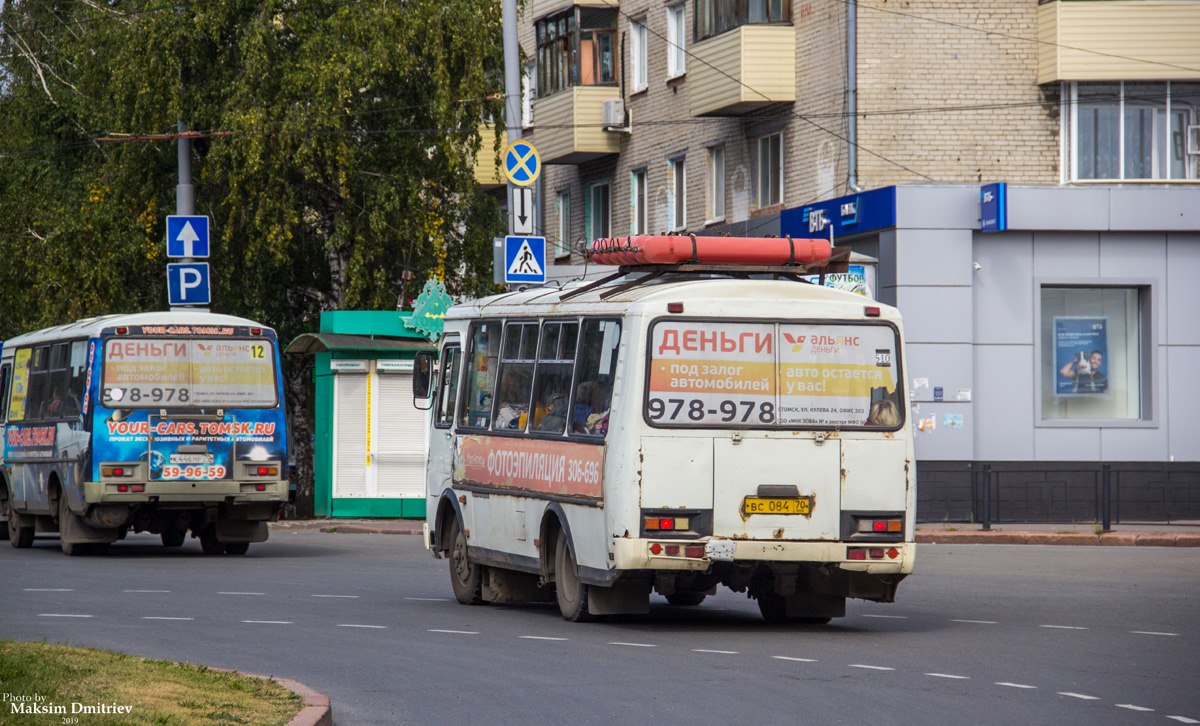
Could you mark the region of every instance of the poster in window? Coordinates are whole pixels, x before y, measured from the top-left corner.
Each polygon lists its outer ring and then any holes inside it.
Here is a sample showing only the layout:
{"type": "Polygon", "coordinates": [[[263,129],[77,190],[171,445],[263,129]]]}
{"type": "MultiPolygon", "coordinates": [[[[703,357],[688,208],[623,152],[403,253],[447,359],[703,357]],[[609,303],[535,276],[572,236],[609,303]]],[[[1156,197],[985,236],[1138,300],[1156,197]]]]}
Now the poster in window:
{"type": "Polygon", "coordinates": [[[1107,334],[1109,319],[1104,317],[1055,316],[1054,321],[1054,344],[1056,377],[1055,396],[1098,395],[1107,395],[1109,391],[1107,334]]]}

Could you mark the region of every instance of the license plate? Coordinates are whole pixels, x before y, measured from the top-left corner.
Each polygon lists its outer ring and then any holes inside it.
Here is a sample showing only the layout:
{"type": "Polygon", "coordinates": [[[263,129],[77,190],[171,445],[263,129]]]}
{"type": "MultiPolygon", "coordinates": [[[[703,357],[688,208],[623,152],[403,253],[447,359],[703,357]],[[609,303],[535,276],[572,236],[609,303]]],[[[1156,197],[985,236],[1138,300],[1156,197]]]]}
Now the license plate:
{"type": "Polygon", "coordinates": [[[810,515],[812,502],[811,498],[806,497],[796,498],[777,498],[745,497],[743,504],[743,511],[744,515],[759,514],[789,514],[810,515]]]}
{"type": "Polygon", "coordinates": [[[213,462],[213,457],[211,453],[201,454],[177,453],[169,454],[169,462],[173,464],[180,464],[184,465],[193,464],[209,464],[213,462]]]}

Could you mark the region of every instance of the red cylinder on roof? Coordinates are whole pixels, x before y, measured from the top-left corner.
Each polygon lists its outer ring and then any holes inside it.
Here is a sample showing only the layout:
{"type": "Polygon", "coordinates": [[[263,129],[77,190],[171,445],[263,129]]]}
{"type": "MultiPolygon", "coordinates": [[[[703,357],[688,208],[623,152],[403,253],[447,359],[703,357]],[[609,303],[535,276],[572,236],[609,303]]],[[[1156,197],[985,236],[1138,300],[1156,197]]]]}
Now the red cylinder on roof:
{"type": "Polygon", "coordinates": [[[831,243],[827,239],[787,238],[747,238],[712,236],[666,236],[643,235],[623,238],[597,238],[588,246],[587,254],[592,263],[612,265],[639,265],[691,263],[717,265],[778,265],[797,264],[810,265],[828,259],[832,252],[831,243]]]}

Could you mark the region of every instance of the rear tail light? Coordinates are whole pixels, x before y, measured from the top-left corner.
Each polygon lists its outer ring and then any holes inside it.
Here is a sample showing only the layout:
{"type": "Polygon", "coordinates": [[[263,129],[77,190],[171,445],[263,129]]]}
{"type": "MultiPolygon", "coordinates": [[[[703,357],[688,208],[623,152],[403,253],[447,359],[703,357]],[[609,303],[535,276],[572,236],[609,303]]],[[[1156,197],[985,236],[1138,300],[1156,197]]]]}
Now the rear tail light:
{"type": "Polygon", "coordinates": [[[847,560],[854,560],[882,559],[886,557],[890,559],[896,559],[900,553],[896,548],[879,548],[849,547],[847,550],[847,560]]]}
{"type": "Polygon", "coordinates": [[[685,548],[685,556],[692,558],[702,558],[705,554],[705,549],[703,545],[687,545],[685,548]]]}
{"type": "Polygon", "coordinates": [[[279,468],[275,466],[260,466],[251,470],[251,473],[260,476],[277,476],[279,473],[279,468]]]}
{"type": "Polygon", "coordinates": [[[847,548],[847,560],[866,560],[866,548],[847,548]]]}
{"type": "Polygon", "coordinates": [[[256,486],[256,490],[259,491],[265,491],[267,487],[263,484],[259,484],[257,485],[256,486]]]}
{"type": "Polygon", "coordinates": [[[127,477],[132,476],[134,471],[133,467],[125,466],[101,466],[101,472],[102,476],[109,477],[127,477]]]}
{"type": "Polygon", "coordinates": [[[705,557],[705,546],[702,544],[689,544],[685,545],[673,544],[662,544],[657,542],[650,545],[649,550],[653,555],[663,555],[675,557],[683,556],[683,557],[700,559],[705,557]]]}
{"type": "Polygon", "coordinates": [[[678,556],[680,549],[679,545],[666,545],[665,550],[667,555],[678,556]]]}
{"type": "Polygon", "coordinates": [[[866,317],[880,317],[881,313],[880,307],[874,306],[866,306],[864,312],[866,317]]]}
{"type": "Polygon", "coordinates": [[[122,484],[117,486],[117,491],[121,493],[132,492],[137,493],[144,492],[146,486],[139,484],[130,485],[122,484]]]}
{"type": "Polygon", "coordinates": [[[889,519],[862,520],[860,527],[860,531],[876,533],[903,533],[903,519],[897,518],[889,519]]]}
{"type": "Polygon", "coordinates": [[[675,302],[667,304],[667,309],[669,313],[678,314],[684,312],[684,306],[682,302],[675,302]]]}
{"type": "Polygon", "coordinates": [[[644,529],[647,531],[674,531],[687,530],[690,525],[689,519],[685,517],[644,517],[644,529]]]}
{"type": "Polygon", "coordinates": [[[259,328],[252,328],[250,332],[251,332],[252,335],[261,335],[263,331],[259,328]]]}

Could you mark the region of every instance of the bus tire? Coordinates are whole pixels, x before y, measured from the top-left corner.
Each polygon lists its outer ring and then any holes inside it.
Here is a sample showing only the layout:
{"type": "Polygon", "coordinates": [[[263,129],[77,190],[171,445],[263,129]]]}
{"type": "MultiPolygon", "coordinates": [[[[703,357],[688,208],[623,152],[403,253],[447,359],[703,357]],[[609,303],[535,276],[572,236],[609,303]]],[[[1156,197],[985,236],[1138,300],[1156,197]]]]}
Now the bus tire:
{"type": "Polygon", "coordinates": [[[174,548],[182,546],[186,538],[187,533],[187,529],[164,529],[161,533],[162,546],[174,548]]]}
{"type": "Polygon", "coordinates": [[[81,556],[87,554],[91,548],[88,544],[70,541],[66,535],[69,518],[74,516],[70,511],[65,496],[60,493],[58,497],[58,525],[60,536],[60,544],[63,553],[68,556],[81,556]]]}
{"type": "Polygon", "coordinates": [[[450,546],[448,555],[452,589],[458,602],[467,605],[478,605],[483,603],[481,567],[469,560],[466,538],[456,517],[452,517],[447,535],[450,546]]]}
{"type": "Polygon", "coordinates": [[[223,554],[225,550],[225,545],[217,540],[215,525],[209,525],[199,534],[199,538],[203,554],[208,555],[216,555],[223,554]]]}
{"type": "Polygon", "coordinates": [[[26,518],[16,513],[11,504],[11,499],[0,500],[0,507],[7,519],[7,531],[11,546],[18,549],[31,548],[35,535],[35,527],[31,525],[26,525],[26,518]]]}
{"type": "Polygon", "coordinates": [[[703,592],[677,592],[665,597],[667,601],[671,606],[688,607],[692,607],[700,605],[707,598],[707,593],[703,592]]]}
{"type": "Polygon", "coordinates": [[[226,555],[243,555],[247,553],[250,543],[248,542],[238,542],[236,543],[228,543],[224,545],[224,551],[226,555]]]}
{"type": "Polygon", "coordinates": [[[757,601],[760,611],[767,623],[774,624],[780,624],[788,622],[789,618],[786,611],[786,597],[770,592],[768,593],[760,593],[757,597],[757,601]]]}
{"type": "Polygon", "coordinates": [[[556,541],[555,558],[555,571],[556,597],[562,617],[571,622],[585,622],[594,619],[588,608],[588,586],[579,579],[571,549],[566,535],[560,532],[556,541]]]}

